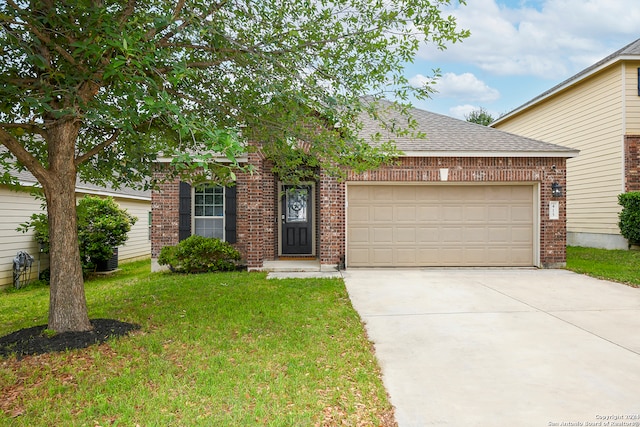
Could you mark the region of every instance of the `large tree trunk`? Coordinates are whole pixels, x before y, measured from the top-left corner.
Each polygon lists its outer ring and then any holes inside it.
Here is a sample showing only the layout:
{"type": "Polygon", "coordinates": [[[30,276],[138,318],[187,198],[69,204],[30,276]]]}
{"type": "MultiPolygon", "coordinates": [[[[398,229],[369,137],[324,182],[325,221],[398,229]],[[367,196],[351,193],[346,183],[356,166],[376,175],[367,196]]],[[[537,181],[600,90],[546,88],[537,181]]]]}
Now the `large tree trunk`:
{"type": "Polygon", "coordinates": [[[48,181],[43,183],[47,205],[50,240],[50,302],[48,327],[56,332],[75,331],[86,331],[92,329],[88,316],[79,251],[76,209],[75,187],[76,183],[75,144],[79,129],[79,125],[70,121],[66,121],[55,125],[48,130],[49,168],[50,175],[48,181]]]}

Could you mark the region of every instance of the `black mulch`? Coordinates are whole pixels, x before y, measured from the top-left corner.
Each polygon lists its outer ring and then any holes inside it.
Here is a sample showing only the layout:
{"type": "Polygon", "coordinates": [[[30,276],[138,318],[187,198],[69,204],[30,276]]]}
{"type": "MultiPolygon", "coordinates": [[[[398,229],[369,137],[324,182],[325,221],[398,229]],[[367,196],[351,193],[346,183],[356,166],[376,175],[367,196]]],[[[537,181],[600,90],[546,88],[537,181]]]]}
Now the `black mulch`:
{"type": "Polygon", "coordinates": [[[92,319],[91,323],[94,329],[86,332],[66,332],[47,337],[42,333],[48,326],[42,325],[23,329],[4,336],[0,338],[0,357],[5,357],[14,354],[18,357],[75,349],[85,348],[95,344],[102,343],[110,338],[123,336],[134,330],[140,329],[139,325],[119,321],[111,319],[92,319]]]}

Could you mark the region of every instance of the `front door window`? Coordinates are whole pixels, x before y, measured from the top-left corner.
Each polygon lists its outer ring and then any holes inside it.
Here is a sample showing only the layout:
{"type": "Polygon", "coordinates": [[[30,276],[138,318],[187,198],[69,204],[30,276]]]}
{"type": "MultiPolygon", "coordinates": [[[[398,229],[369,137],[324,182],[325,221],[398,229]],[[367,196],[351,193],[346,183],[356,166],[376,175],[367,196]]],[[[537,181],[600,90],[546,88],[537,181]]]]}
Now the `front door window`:
{"type": "Polygon", "coordinates": [[[311,255],[313,252],[312,199],[312,185],[293,186],[285,185],[283,189],[282,201],[281,252],[284,255],[311,255]]]}

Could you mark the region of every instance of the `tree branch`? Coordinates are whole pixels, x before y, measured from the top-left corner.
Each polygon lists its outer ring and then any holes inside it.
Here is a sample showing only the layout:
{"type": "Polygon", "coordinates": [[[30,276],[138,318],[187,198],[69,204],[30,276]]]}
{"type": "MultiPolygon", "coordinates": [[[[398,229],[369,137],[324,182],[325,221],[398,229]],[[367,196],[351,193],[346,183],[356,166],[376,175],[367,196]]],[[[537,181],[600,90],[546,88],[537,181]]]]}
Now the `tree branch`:
{"type": "MultiPolygon", "coordinates": [[[[81,71],[86,72],[86,67],[82,66],[76,62],[74,58],[63,48],[58,44],[53,42],[49,36],[39,30],[36,26],[32,25],[29,21],[25,20],[25,26],[46,46],[50,46],[71,64],[74,66],[78,67],[81,71]]],[[[18,12],[20,10],[13,0],[7,0],[8,4],[18,12]]],[[[51,67],[50,58],[47,58],[49,67],[51,67]]]]}
{"type": "Polygon", "coordinates": [[[83,163],[109,146],[114,143],[117,139],[121,132],[120,129],[116,129],[111,137],[99,144],[95,146],[85,153],[81,155],[76,157],[74,162],[75,162],[76,167],[83,163]]]}
{"type": "Polygon", "coordinates": [[[33,123],[0,123],[0,128],[9,129],[23,129],[30,133],[37,134],[41,135],[44,139],[47,135],[46,130],[42,127],[33,123]]]}
{"type": "Polygon", "coordinates": [[[41,165],[39,161],[24,148],[17,139],[3,129],[4,125],[0,129],[0,144],[4,145],[16,158],[21,163],[29,170],[40,183],[48,181],[48,171],[41,165]]]}
{"type": "MultiPolygon", "coordinates": [[[[175,35],[175,34],[180,32],[190,25],[196,19],[200,21],[204,21],[205,19],[221,9],[227,4],[227,0],[224,0],[219,3],[212,4],[210,8],[202,14],[194,19],[186,19],[180,24],[176,30],[169,32],[161,38],[158,42],[160,44],[165,43],[175,35]]],[[[184,5],[184,0],[180,0],[177,4],[172,17],[172,20],[176,20],[184,5]]],[[[148,34],[147,40],[154,36],[157,32],[155,29],[148,34]]]]}
{"type": "Polygon", "coordinates": [[[136,0],[129,0],[120,17],[118,21],[121,25],[125,23],[132,15],[134,13],[136,4],[136,0]]]}

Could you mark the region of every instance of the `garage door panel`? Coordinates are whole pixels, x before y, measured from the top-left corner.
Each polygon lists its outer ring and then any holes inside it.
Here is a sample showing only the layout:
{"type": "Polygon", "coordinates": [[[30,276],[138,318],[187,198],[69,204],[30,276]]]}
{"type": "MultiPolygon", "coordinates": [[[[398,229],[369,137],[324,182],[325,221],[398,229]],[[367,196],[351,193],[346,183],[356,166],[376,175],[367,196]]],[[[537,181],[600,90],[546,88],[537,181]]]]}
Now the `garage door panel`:
{"type": "Polygon", "coordinates": [[[424,244],[428,244],[433,243],[440,242],[440,232],[439,228],[435,227],[418,227],[416,234],[417,241],[421,242],[424,244]]]}
{"type": "Polygon", "coordinates": [[[394,194],[394,187],[390,186],[379,186],[377,187],[370,187],[372,190],[369,196],[371,200],[381,201],[386,202],[393,200],[394,194]]]}
{"type": "Polygon", "coordinates": [[[360,201],[370,201],[370,187],[366,186],[353,186],[349,188],[348,196],[349,200],[357,202],[360,201]]]}
{"type": "Polygon", "coordinates": [[[395,229],[395,243],[401,244],[412,243],[416,243],[416,230],[414,227],[408,228],[403,228],[399,227],[395,229]]]}
{"type": "Polygon", "coordinates": [[[512,242],[515,243],[528,244],[531,240],[532,231],[532,227],[521,227],[515,226],[511,228],[512,242]]]}
{"type": "Polygon", "coordinates": [[[487,241],[491,243],[505,243],[511,241],[511,228],[501,226],[499,227],[489,227],[488,232],[488,237],[487,241]]]}
{"type": "Polygon", "coordinates": [[[370,258],[370,251],[368,247],[364,248],[350,247],[349,252],[349,262],[355,265],[370,265],[371,262],[370,258]]]}
{"type": "Polygon", "coordinates": [[[370,240],[370,229],[366,227],[355,227],[355,226],[351,228],[350,237],[350,242],[354,244],[354,245],[359,244],[363,244],[367,245],[370,240]]]}
{"type": "Polygon", "coordinates": [[[463,240],[463,230],[459,227],[455,227],[447,225],[447,226],[440,229],[441,242],[446,242],[450,244],[460,244],[463,240]]]}
{"type": "Polygon", "coordinates": [[[464,219],[466,223],[475,221],[480,222],[485,222],[487,217],[487,210],[486,206],[481,206],[474,205],[470,206],[466,206],[463,208],[464,212],[464,219]]]}
{"type": "Polygon", "coordinates": [[[439,220],[440,216],[440,208],[437,206],[425,206],[420,205],[416,208],[417,214],[417,221],[421,222],[434,221],[439,220]]]}
{"type": "Polygon", "coordinates": [[[393,250],[390,248],[375,248],[371,250],[371,252],[375,265],[387,266],[392,265],[393,255],[393,250]]]}
{"type": "Polygon", "coordinates": [[[371,208],[367,206],[355,206],[349,209],[350,217],[350,223],[353,224],[359,223],[363,223],[367,224],[370,220],[370,214],[371,208]]]}
{"type": "Polygon", "coordinates": [[[533,251],[534,217],[533,186],[423,185],[349,185],[347,223],[347,266],[532,266],[534,261],[533,251]]]}
{"type": "Polygon", "coordinates": [[[449,222],[454,221],[462,221],[463,217],[463,210],[461,205],[443,205],[440,211],[441,215],[439,219],[441,221],[449,222]]]}
{"type": "Polygon", "coordinates": [[[511,216],[512,222],[524,222],[528,223],[532,222],[533,214],[532,210],[531,210],[530,206],[515,206],[511,208],[511,216]]]}
{"type": "Polygon", "coordinates": [[[506,222],[510,220],[511,214],[511,206],[488,206],[488,214],[484,219],[493,222],[506,222]]]}
{"type": "Polygon", "coordinates": [[[393,230],[390,226],[388,227],[379,227],[373,228],[373,243],[393,243],[393,230]]]}
{"type": "Polygon", "coordinates": [[[471,247],[466,249],[464,255],[468,263],[475,264],[480,264],[485,262],[486,256],[486,248],[482,247],[471,247]]]}
{"type": "Polygon", "coordinates": [[[399,206],[395,208],[395,218],[396,222],[408,222],[415,223],[417,219],[416,216],[416,210],[415,206],[399,206]]]}
{"type": "Polygon", "coordinates": [[[407,266],[411,266],[415,265],[416,261],[416,253],[415,249],[411,248],[398,248],[395,252],[395,263],[401,265],[407,266]]]}
{"type": "Polygon", "coordinates": [[[480,243],[482,244],[487,241],[488,235],[488,229],[485,227],[465,227],[464,234],[464,242],[468,244],[473,243],[480,243]]]}
{"type": "Polygon", "coordinates": [[[528,262],[530,262],[531,253],[530,248],[526,247],[515,247],[511,249],[510,253],[513,264],[520,264],[524,265],[528,262]]]}
{"type": "Polygon", "coordinates": [[[393,221],[393,206],[375,206],[373,209],[373,220],[377,222],[382,222],[387,223],[393,221]]]}
{"type": "Polygon", "coordinates": [[[387,199],[396,202],[412,202],[416,200],[416,187],[407,186],[403,187],[395,187],[395,191],[393,193],[392,198],[387,199]]]}

